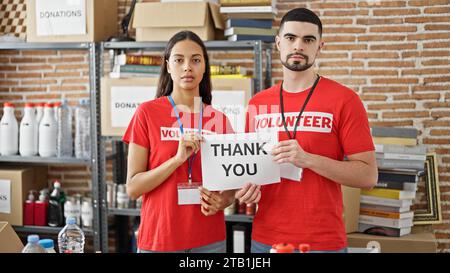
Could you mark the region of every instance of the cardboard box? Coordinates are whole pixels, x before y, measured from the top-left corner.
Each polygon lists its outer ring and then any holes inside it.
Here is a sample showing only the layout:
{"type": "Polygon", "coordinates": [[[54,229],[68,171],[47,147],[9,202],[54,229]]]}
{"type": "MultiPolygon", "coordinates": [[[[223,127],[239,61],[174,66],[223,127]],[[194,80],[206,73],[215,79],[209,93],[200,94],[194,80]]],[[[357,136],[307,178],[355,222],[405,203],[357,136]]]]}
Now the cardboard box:
{"type": "MultiPolygon", "coordinates": [[[[154,99],[156,94],[156,89],[158,82],[158,78],[122,78],[118,79],[106,78],[101,78],[101,133],[105,136],[123,136],[136,109],[142,102],[154,99]]],[[[245,108],[252,93],[252,84],[253,80],[251,78],[239,79],[212,79],[213,91],[213,106],[227,115],[235,131],[240,128],[243,130],[245,121],[245,108]],[[224,95],[230,99],[238,97],[243,99],[242,103],[233,100],[233,105],[227,106],[222,103],[227,102],[223,99],[224,95]],[[214,99],[216,91],[216,98],[220,99],[214,99]],[[230,109],[230,113],[226,112],[230,109]]]]}
{"type": "Polygon", "coordinates": [[[10,208],[9,213],[4,212],[0,212],[0,221],[4,221],[9,222],[10,225],[16,225],[20,226],[23,225],[23,206],[30,190],[36,190],[38,191],[44,188],[48,187],[47,178],[47,167],[2,167],[0,170],[0,178],[1,188],[5,189],[4,185],[11,185],[7,188],[11,189],[9,194],[5,194],[3,189],[2,193],[4,199],[1,201],[10,204],[10,208]]]}
{"type": "Polygon", "coordinates": [[[16,233],[8,222],[5,222],[1,221],[0,224],[0,253],[21,253],[22,250],[24,246],[16,233]]]}
{"type": "Polygon", "coordinates": [[[341,185],[341,188],[343,196],[343,201],[344,213],[343,217],[345,223],[346,233],[352,233],[358,231],[358,226],[360,206],[360,188],[353,188],[341,185]]]}
{"type": "Polygon", "coordinates": [[[203,40],[211,40],[223,38],[224,21],[221,14],[219,5],[208,2],[184,2],[172,3],[140,3],[136,4],[134,14],[132,27],[136,28],[136,41],[167,41],[176,33],[183,30],[189,30],[194,32],[203,40]]]}
{"type": "Polygon", "coordinates": [[[156,94],[156,89],[159,78],[121,78],[117,79],[105,78],[101,78],[101,134],[105,136],[123,136],[134,113],[138,106],[143,102],[154,99],[156,94]]]}
{"type": "MultiPolygon", "coordinates": [[[[27,42],[91,42],[107,40],[110,36],[117,36],[118,0],[86,0],[85,11],[85,23],[86,29],[83,34],[61,35],[54,35],[46,36],[38,35],[37,24],[37,20],[44,20],[51,17],[50,15],[42,17],[45,19],[40,19],[36,17],[36,0],[27,0],[27,42]]],[[[56,16],[64,13],[54,14],[56,18],[66,18],[66,20],[72,20],[73,16],[69,16],[70,13],[66,13],[66,17],[56,16]]],[[[49,7],[48,11],[52,11],[54,9],[49,7]]],[[[69,0],[61,0],[60,4],[64,1],[71,1],[69,0]]]]}
{"type": "Polygon", "coordinates": [[[348,244],[349,247],[366,247],[368,242],[375,241],[379,243],[381,247],[381,253],[435,253],[437,250],[437,243],[433,233],[429,232],[423,233],[411,234],[400,237],[396,237],[380,236],[357,233],[347,234],[348,244]]]}

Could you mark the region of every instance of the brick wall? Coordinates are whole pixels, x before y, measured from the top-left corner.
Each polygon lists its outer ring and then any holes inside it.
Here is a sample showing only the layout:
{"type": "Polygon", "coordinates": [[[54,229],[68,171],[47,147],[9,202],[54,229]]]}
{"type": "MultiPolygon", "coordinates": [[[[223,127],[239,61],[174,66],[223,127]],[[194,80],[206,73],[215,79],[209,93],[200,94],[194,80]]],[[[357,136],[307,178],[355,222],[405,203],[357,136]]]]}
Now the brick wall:
{"type": "MultiPolygon", "coordinates": [[[[324,26],[325,47],[316,64],[318,72],[352,88],[359,94],[366,107],[371,125],[376,126],[388,126],[415,127],[420,131],[419,144],[426,144],[429,150],[437,153],[438,157],[439,175],[443,216],[443,224],[433,226],[438,243],[439,251],[450,252],[450,86],[450,0],[410,0],[399,1],[383,0],[361,1],[307,1],[277,0],[278,14],[273,25],[278,26],[282,16],[290,9],[298,7],[307,7],[319,14],[324,26]]],[[[248,52],[209,52],[213,63],[240,64],[253,69],[252,54],[248,52]]],[[[282,66],[276,49],[272,57],[273,61],[272,66],[273,84],[282,78],[282,66]]],[[[125,11],[120,7],[119,17],[125,11]]],[[[124,5],[126,1],[122,1],[120,6],[124,5]]]]}
{"type": "MultiPolygon", "coordinates": [[[[304,6],[312,9],[320,15],[324,25],[324,37],[326,45],[316,65],[318,72],[350,87],[360,95],[366,107],[371,125],[415,127],[420,130],[419,143],[427,145],[430,151],[435,151],[438,156],[443,224],[433,226],[438,242],[439,251],[450,252],[450,67],[450,0],[413,0],[393,1],[381,0],[359,1],[299,1],[277,0],[278,16],[273,25],[278,26],[282,15],[292,8],[304,6]]],[[[11,100],[21,106],[21,100],[37,101],[56,100],[62,97],[68,98],[73,105],[79,97],[88,95],[88,75],[87,56],[85,52],[69,51],[38,51],[34,52],[0,51],[0,103],[11,100]]],[[[70,191],[90,191],[90,174],[85,167],[71,167],[49,166],[50,178],[62,178],[64,187],[70,191]]],[[[252,54],[248,52],[211,52],[212,63],[242,64],[252,69],[252,54]]],[[[273,83],[281,79],[281,64],[275,50],[273,56],[273,83]]],[[[118,30],[119,24],[131,1],[119,0],[118,30]]],[[[112,177],[109,171],[108,180],[112,177]]],[[[107,170],[111,170],[110,163],[107,170]]]]}

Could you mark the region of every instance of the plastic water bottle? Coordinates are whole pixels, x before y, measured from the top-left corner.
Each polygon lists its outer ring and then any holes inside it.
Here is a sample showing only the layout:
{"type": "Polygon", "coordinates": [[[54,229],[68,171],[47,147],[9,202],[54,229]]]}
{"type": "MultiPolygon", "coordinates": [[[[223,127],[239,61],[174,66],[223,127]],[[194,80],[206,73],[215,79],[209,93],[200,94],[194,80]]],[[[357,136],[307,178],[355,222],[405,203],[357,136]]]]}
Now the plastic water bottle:
{"type": "Polygon", "coordinates": [[[15,108],[14,104],[8,102],[4,102],[3,115],[0,122],[0,151],[1,155],[5,156],[12,155],[16,155],[18,152],[18,124],[15,115],[15,108]]]}
{"type": "Polygon", "coordinates": [[[22,253],[46,253],[45,249],[40,246],[39,243],[39,236],[37,235],[28,235],[27,240],[28,243],[25,246],[22,250],[22,253]]]}
{"type": "Polygon", "coordinates": [[[57,124],[57,157],[73,157],[73,149],[72,126],[72,115],[71,110],[67,102],[67,100],[63,100],[61,104],[57,109],[56,116],[57,116],[56,120],[57,124]]]}
{"type": "Polygon", "coordinates": [[[75,110],[75,158],[90,158],[91,154],[91,150],[90,119],[90,114],[89,99],[80,99],[78,107],[75,110]]]}
{"type": "Polygon", "coordinates": [[[54,112],[55,116],[55,120],[58,121],[58,111],[62,104],[62,102],[54,102],[53,105],[54,112]]]}
{"type": "Polygon", "coordinates": [[[56,149],[57,131],[57,127],[56,122],[54,118],[53,105],[49,103],[45,104],[44,114],[42,119],[39,125],[39,132],[38,143],[39,141],[38,147],[39,155],[43,157],[49,157],[56,156],[56,149]]]}
{"type": "Polygon", "coordinates": [[[30,103],[25,103],[24,115],[20,123],[19,144],[19,152],[21,156],[34,156],[37,154],[38,150],[37,122],[36,119],[34,104],[30,103]]]}
{"type": "Polygon", "coordinates": [[[54,189],[51,194],[50,196],[48,214],[48,225],[53,227],[62,226],[64,222],[64,218],[63,213],[64,209],[63,205],[65,201],[65,194],[62,192],[60,183],[56,180],[54,183],[54,189]]]}
{"type": "Polygon", "coordinates": [[[61,253],[84,253],[84,249],[85,237],[84,233],[76,224],[76,219],[72,217],[66,218],[66,226],[62,229],[58,235],[58,239],[59,251],[61,253]]]}
{"type": "Polygon", "coordinates": [[[54,248],[54,243],[52,239],[41,239],[40,241],[39,239],[39,244],[46,252],[47,253],[56,253],[56,252],[54,248]]]}

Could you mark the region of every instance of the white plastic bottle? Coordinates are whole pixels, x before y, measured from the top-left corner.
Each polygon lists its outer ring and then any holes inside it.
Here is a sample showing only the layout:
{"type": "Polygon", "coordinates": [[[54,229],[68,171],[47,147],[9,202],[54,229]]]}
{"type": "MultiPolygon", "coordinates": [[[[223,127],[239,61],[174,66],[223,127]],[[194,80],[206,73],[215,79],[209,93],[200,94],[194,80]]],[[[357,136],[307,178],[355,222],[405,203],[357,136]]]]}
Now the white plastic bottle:
{"type": "Polygon", "coordinates": [[[19,152],[21,156],[35,156],[38,151],[38,147],[37,124],[36,120],[34,104],[30,103],[25,103],[24,114],[20,124],[19,143],[19,152]]]}
{"type": "Polygon", "coordinates": [[[93,211],[91,199],[84,197],[83,200],[81,210],[82,224],[83,228],[92,228],[93,220],[93,211]]]}
{"type": "Polygon", "coordinates": [[[22,250],[22,253],[46,253],[45,249],[40,246],[39,243],[39,237],[40,236],[32,234],[34,235],[28,235],[27,240],[28,243],[25,246],[22,250]]]}
{"type": "Polygon", "coordinates": [[[56,252],[54,248],[54,243],[52,239],[41,239],[40,241],[39,239],[39,244],[46,252],[47,253],[56,253],[56,252]]]}
{"type": "Polygon", "coordinates": [[[72,114],[71,109],[68,104],[67,100],[63,100],[59,107],[55,109],[57,109],[56,117],[57,127],[57,157],[73,157],[73,149],[72,126],[72,114]]]}
{"type": "Polygon", "coordinates": [[[75,150],[75,158],[90,158],[91,154],[91,145],[90,124],[90,108],[88,99],[80,99],[78,107],[75,110],[75,144],[74,142],[75,150]]]}
{"type": "Polygon", "coordinates": [[[58,239],[59,251],[61,253],[84,253],[85,236],[83,231],[76,225],[76,218],[70,217],[66,219],[66,226],[62,229],[58,235],[58,239]]]}
{"type": "Polygon", "coordinates": [[[42,120],[44,109],[45,103],[37,103],[35,104],[36,112],[36,122],[37,126],[36,127],[37,143],[38,143],[37,145],[39,145],[39,127],[40,121],[42,120]]]}
{"type": "Polygon", "coordinates": [[[38,139],[39,143],[38,145],[39,155],[43,157],[49,157],[56,156],[56,150],[57,130],[57,126],[56,122],[54,118],[53,105],[49,103],[45,104],[44,114],[39,126],[39,135],[38,139]]]}
{"type": "Polygon", "coordinates": [[[44,109],[45,103],[36,103],[36,118],[38,126],[41,120],[43,116],[44,109]]]}
{"type": "Polygon", "coordinates": [[[3,116],[0,122],[0,154],[4,156],[12,155],[16,155],[18,152],[18,124],[15,115],[15,108],[14,104],[5,101],[3,111],[3,116]]]}

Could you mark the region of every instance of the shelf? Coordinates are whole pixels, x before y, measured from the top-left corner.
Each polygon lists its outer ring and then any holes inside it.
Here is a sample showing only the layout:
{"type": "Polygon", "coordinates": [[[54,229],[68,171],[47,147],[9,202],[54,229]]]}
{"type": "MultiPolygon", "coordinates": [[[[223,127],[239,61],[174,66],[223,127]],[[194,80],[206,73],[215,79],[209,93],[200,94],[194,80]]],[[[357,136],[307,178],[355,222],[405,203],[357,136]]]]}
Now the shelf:
{"type": "Polygon", "coordinates": [[[122,141],[122,136],[101,136],[103,140],[108,141],[122,141]]]}
{"type": "MultiPolygon", "coordinates": [[[[263,49],[270,47],[273,44],[259,41],[207,41],[203,44],[205,44],[206,48],[210,50],[253,50],[256,44],[261,43],[263,49]]],[[[167,42],[104,42],[103,45],[104,49],[141,49],[164,50],[166,46],[167,42]]]]}
{"type": "Polygon", "coordinates": [[[230,215],[225,215],[225,221],[228,222],[237,222],[252,223],[253,221],[254,216],[252,216],[241,214],[234,214],[230,215]]]}
{"type": "MultiPolygon", "coordinates": [[[[112,208],[108,208],[108,214],[112,215],[131,216],[140,216],[140,209],[126,209],[112,208]]],[[[242,214],[235,214],[231,215],[225,215],[225,221],[232,222],[241,222],[252,223],[253,221],[253,216],[246,215],[242,214]]]]}
{"type": "MultiPolygon", "coordinates": [[[[30,233],[49,234],[58,234],[61,230],[64,227],[60,227],[40,226],[13,226],[14,230],[17,232],[30,233]]],[[[85,236],[91,236],[93,235],[93,231],[89,229],[83,229],[85,236]]]]}
{"type": "Polygon", "coordinates": [[[6,43],[0,42],[0,49],[13,50],[46,50],[50,49],[61,50],[68,50],[85,49],[89,49],[90,45],[89,43],[29,43],[25,42],[11,43],[6,43]]]}
{"type": "Polygon", "coordinates": [[[140,209],[126,209],[112,208],[108,208],[108,214],[113,215],[130,216],[140,216],[140,209]]]}
{"type": "Polygon", "coordinates": [[[0,162],[23,163],[27,163],[50,164],[73,164],[90,165],[91,160],[89,158],[85,158],[65,157],[38,157],[40,156],[25,157],[17,155],[13,156],[0,156],[0,162]]]}

